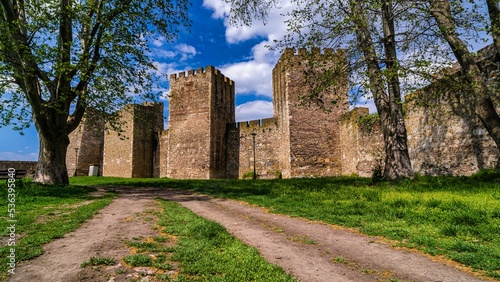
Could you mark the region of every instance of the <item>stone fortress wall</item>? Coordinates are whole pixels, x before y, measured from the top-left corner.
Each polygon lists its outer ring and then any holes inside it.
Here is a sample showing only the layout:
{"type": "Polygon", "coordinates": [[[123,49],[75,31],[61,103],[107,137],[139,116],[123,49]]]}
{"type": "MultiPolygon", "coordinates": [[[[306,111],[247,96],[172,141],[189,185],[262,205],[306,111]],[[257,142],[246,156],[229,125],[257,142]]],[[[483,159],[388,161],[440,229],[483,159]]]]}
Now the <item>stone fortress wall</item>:
{"type": "MultiPolygon", "coordinates": [[[[457,63],[447,70],[447,77],[443,76],[430,85],[406,96],[404,104],[409,153],[413,170],[424,175],[446,175],[463,176],[470,175],[482,169],[495,167],[498,159],[498,150],[493,140],[479,120],[471,107],[473,98],[464,90],[459,78],[460,67],[457,63]]],[[[369,124],[358,121],[368,116],[368,109],[358,108],[343,116],[342,136],[343,174],[357,174],[363,176],[370,176],[373,169],[384,157],[383,135],[379,124],[369,124]]],[[[492,68],[488,63],[488,59],[494,57],[494,51],[491,45],[478,52],[478,60],[486,76],[490,79],[490,83],[498,85],[498,78],[492,68]]],[[[500,111],[500,92],[492,97],[498,113],[500,111]]]]}
{"type": "MultiPolygon", "coordinates": [[[[350,175],[371,176],[373,171],[384,159],[383,139],[380,127],[364,107],[348,111],[347,93],[348,89],[345,52],[339,51],[313,49],[309,53],[303,48],[296,53],[287,48],[273,70],[273,118],[235,123],[234,82],[211,66],[177,74],[171,75],[169,130],[163,130],[163,104],[129,105],[122,112],[122,118],[126,123],[120,137],[114,131],[103,134],[104,138],[71,137],[70,148],[85,148],[83,143],[92,143],[92,149],[79,149],[78,154],[78,173],[83,172],[88,162],[101,164],[102,175],[128,177],[159,177],[208,179],[215,178],[240,178],[253,172],[254,166],[260,178],[282,178],[350,175]],[[321,79],[335,80],[334,84],[325,88],[321,79]],[[98,158],[80,163],[86,153],[98,158]],[[255,137],[255,160],[253,158],[255,137]],[[98,149],[101,143],[102,154],[98,149]],[[311,96],[314,91],[318,96],[311,96]]],[[[434,95],[438,91],[431,86],[407,96],[405,121],[407,125],[409,148],[414,170],[423,174],[469,175],[483,168],[494,167],[497,156],[496,146],[485,130],[472,113],[460,109],[456,103],[456,93],[448,90],[448,95],[434,95]]],[[[68,167],[75,167],[75,159],[68,150],[68,167]]],[[[85,125],[81,126],[76,132],[85,132],[85,125]]]]}

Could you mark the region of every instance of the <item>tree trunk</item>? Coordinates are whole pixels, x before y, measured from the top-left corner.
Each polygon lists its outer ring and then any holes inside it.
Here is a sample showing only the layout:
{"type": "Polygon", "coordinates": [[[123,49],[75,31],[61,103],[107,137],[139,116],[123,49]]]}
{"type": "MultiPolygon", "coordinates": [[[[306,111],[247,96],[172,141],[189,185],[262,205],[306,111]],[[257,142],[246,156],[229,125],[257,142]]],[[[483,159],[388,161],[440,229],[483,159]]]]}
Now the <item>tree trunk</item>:
{"type": "Polygon", "coordinates": [[[500,59],[500,9],[498,5],[498,0],[487,0],[486,2],[487,4],[489,16],[490,18],[491,28],[490,32],[493,38],[494,44],[496,51],[496,55],[497,59],[500,59]]]}
{"type": "Polygon", "coordinates": [[[70,142],[66,129],[65,113],[60,113],[53,109],[46,109],[47,112],[43,116],[37,115],[34,116],[35,123],[39,136],[40,144],[40,148],[36,172],[33,181],[42,184],[57,184],[68,185],[69,181],[66,163],[66,159],[67,149],[70,142]]]}
{"type": "Polygon", "coordinates": [[[395,37],[395,33],[394,16],[392,6],[392,0],[385,0],[382,6],[382,16],[384,40],[383,40],[385,55],[385,60],[387,77],[389,101],[389,117],[384,128],[384,135],[386,146],[386,159],[384,171],[384,177],[391,179],[405,177],[412,177],[414,176],[408,151],[407,140],[407,135],[401,99],[401,90],[399,76],[399,67],[397,55],[397,49],[395,37]]]}
{"type": "Polygon", "coordinates": [[[35,174],[34,181],[42,184],[61,184],[65,185],[69,184],[68,174],[66,164],[66,154],[69,143],[69,138],[66,136],[52,140],[49,139],[40,135],[40,149],[36,172],[35,174]]]}
{"type": "MultiPolygon", "coordinates": [[[[491,98],[495,90],[488,86],[487,82],[483,76],[473,54],[468,50],[467,46],[460,38],[457,33],[453,20],[449,2],[438,0],[429,0],[432,15],[435,19],[441,31],[452,50],[462,69],[464,78],[468,85],[468,89],[471,93],[474,103],[473,107],[476,114],[496,144],[498,151],[498,158],[496,167],[500,169],[500,117],[497,113],[491,98]]],[[[494,8],[498,9],[498,5],[492,5],[492,3],[488,2],[490,10],[494,8]]],[[[492,21],[493,25],[497,21],[492,21]]],[[[495,39],[495,44],[499,42],[495,39]]],[[[493,13],[497,16],[499,14],[493,13]]]]}
{"type": "MultiPolygon", "coordinates": [[[[406,130],[402,110],[402,104],[397,96],[399,92],[399,81],[396,71],[393,75],[389,87],[392,87],[391,92],[392,96],[387,95],[387,85],[381,70],[380,65],[369,29],[368,22],[359,1],[351,0],[351,6],[355,20],[357,41],[363,53],[367,66],[370,89],[374,99],[376,107],[380,117],[384,138],[384,143],[386,156],[383,177],[389,179],[394,179],[414,176],[412,169],[407,147],[406,130]]],[[[394,56],[387,55],[394,65],[396,59],[394,51],[394,56]]],[[[392,54],[389,49],[389,54],[392,54]]]]}

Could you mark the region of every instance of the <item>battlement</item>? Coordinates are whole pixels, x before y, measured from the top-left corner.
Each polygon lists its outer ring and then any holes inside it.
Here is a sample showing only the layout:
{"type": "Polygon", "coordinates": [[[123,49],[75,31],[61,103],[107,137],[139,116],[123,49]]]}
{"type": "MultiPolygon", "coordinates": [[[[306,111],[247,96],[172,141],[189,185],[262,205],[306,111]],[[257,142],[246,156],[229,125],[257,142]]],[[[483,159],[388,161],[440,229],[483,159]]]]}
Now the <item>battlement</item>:
{"type": "Polygon", "coordinates": [[[229,130],[241,128],[239,129],[254,129],[265,128],[278,125],[277,124],[277,122],[276,118],[267,118],[265,119],[253,120],[249,121],[245,121],[233,123],[229,123],[228,122],[227,127],[229,130]]]}
{"type": "Polygon", "coordinates": [[[204,68],[199,68],[195,70],[188,70],[186,74],[186,72],[180,72],[176,74],[171,74],[170,76],[170,80],[172,81],[185,78],[196,76],[209,74],[221,77],[224,82],[230,84],[228,85],[233,85],[234,83],[233,81],[222,74],[219,70],[212,66],[207,66],[204,68]]]}
{"type": "Polygon", "coordinates": [[[339,49],[335,50],[331,48],[326,48],[322,50],[319,48],[312,48],[309,50],[306,48],[301,48],[297,49],[291,48],[286,48],[280,59],[279,59],[275,68],[277,68],[282,62],[286,60],[288,61],[292,59],[299,59],[302,61],[305,59],[312,59],[317,60],[322,58],[325,59],[332,60],[336,58],[341,58],[342,60],[345,56],[346,52],[344,49],[339,49]]]}

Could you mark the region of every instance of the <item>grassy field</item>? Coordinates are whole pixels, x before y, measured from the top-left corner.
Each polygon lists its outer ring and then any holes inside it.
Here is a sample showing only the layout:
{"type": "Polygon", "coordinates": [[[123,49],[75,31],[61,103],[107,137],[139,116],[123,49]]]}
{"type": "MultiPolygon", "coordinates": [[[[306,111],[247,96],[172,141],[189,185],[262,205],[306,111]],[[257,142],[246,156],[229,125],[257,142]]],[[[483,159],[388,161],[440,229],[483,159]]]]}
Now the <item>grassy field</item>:
{"type": "MultiPolygon", "coordinates": [[[[42,245],[73,230],[113,200],[113,195],[91,197],[92,185],[120,185],[162,187],[195,191],[216,197],[236,199],[267,208],[272,212],[297,216],[352,228],[366,234],[385,237],[395,245],[417,249],[428,254],[446,257],[468,266],[489,276],[500,280],[500,172],[486,171],[471,177],[418,177],[413,180],[373,183],[370,179],[353,177],[269,180],[191,180],[153,179],[128,179],[97,177],[77,177],[71,179],[71,187],[41,186],[25,182],[17,187],[15,196],[16,252],[16,262],[32,258],[43,253],[42,245]]],[[[173,203],[160,200],[164,212],[158,215],[158,223],[164,230],[178,238],[177,245],[174,249],[156,249],[148,242],[143,246],[141,242],[129,243],[137,247],[144,247],[143,252],[159,252],[154,261],[139,253],[124,259],[131,265],[151,264],[158,268],[167,270],[172,266],[166,258],[176,263],[180,274],[177,281],[197,281],[215,280],[219,277],[232,277],[236,280],[249,279],[247,267],[261,269],[252,279],[261,280],[285,281],[293,280],[280,269],[268,264],[260,258],[254,249],[247,247],[228,235],[222,227],[210,221],[205,221],[173,203]],[[221,255],[221,248],[235,252],[232,256],[244,258],[239,263],[221,255]],[[212,236],[197,236],[193,229],[205,231],[212,236]],[[199,257],[200,252],[207,255],[203,258],[199,257]]],[[[8,243],[9,235],[8,192],[4,187],[0,192],[0,210],[4,211],[0,224],[2,239],[0,250],[0,274],[3,278],[7,274],[10,249],[8,243]]],[[[102,258],[88,264],[102,264],[102,258]]],[[[168,240],[159,236],[155,241],[168,240]]]]}
{"type": "Polygon", "coordinates": [[[0,234],[2,241],[0,248],[0,278],[5,278],[10,268],[7,264],[12,260],[7,256],[12,256],[11,249],[15,248],[15,263],[38,256],[43,253],[42,245],[62,236],[68,232],[74,230],[86,220],[90,218],[102,208],[111,202],[114,196],[110,194],[98,197],[92,197],[90,193],[96,190],[94,188],[79,186],[42,186],[34,184],[25,179],[22,183],[18,180],[15,190],[14,197],[8,197],[8,189],[4,181],[0,186],[0,206],[0,234]],[[7,228],[15,224],[15,241],[10,241],[11,245],[15,242],[15,246],[9,246],[10,231],[14,231],[7,228]],[[12,219],[8,210],[14,208],[7,201],[12,198],[16,200],[10,203],[16,204],[12,219]]]}
{"type": "Polygon", "coordinates": [[[394,245],[417,249],[428,254],[446,257],[463,264],[494,278],[500,279],[500,172],[486,171],[470,177],[418,177],[413,180],[405,180],[397,182],[383,182],[373,183],[370,179],[351,177],[308,179],[264,180],[208,180],[134,179],[104,178],[75,178],[71,180],[73,185],[120,185],[165,187],[190,190],[218,197],[236,199],[267,208],[272,212],[307,218],[356,229],[365,234],[384,237],[392,241],[394,245]]]}

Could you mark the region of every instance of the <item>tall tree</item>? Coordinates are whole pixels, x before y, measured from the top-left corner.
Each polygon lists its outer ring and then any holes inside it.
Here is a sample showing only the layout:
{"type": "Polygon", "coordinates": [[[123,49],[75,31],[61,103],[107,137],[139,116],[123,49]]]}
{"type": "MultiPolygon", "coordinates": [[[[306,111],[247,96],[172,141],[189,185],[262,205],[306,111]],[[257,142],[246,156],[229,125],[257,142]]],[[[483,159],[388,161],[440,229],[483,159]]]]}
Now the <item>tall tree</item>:
{"type": "MultiPolygon", "coordinates": [[[[397,18],[393,8],[404,9],[404,5],[394,3],[392,0],[375,0],[369,1],[347,0],[321,1],[313,0],[293,0],[297,8],[288,14],[289,20],[287,20],[289,34],[278,43],[279,47],[312,46],[338,48],[346,49],[349,58],[351,76],[366,78],[367,83],[355,81],[349,85],[358,91],[367,89],[373,97],[381,122],[384,137],[385,151],[385,158],[384,177],[392,179],[413,176],[407,145],[407,138],[402,106],[400,80],[399,82],[400,66],[397,54],[398,48],[396,38],[395,24],[397,18]]],[[[241,21],[245,24],[251,24],[253,19],[265,20],[271,8],[279,5],[277,0],[249,0],[245,1],[227,0],[231,5],[231,16],[234,24],[241,21]]]]}
{"type": "Polygon", "coordinates": [[[68,176],[65,162],[70,133],[79,125],[87,108],[91,107],[109,118],[112,112],[133,100],[135,95],[140,94],[146,98],[154,97],[155,64],[148,56],[148,39],[154,37],[172,40],[179,31],[180,26],[188,26],[188,0],[42,0],[36,1],[14,0],[0,0],[0,99],[0,125],[14,124],[17,129],[25,128],[32,119],[38,132],[40,143],[40,152],[34,181],[46,184],[68,184],[68,176]]]}
{"type": "MultiPolygon", "coordinates": [[[[452,4],[458,4],[459,8],[462,3],[454,3],[448,0],[429,0],[428,2],[431,14],[434,18],[440,30],[441,34],[448,43],[452,51],[459,63],[461,67],[462,76],[467,84],[467,90],[471,99],[475,113],[495,142],[499,152],[498,155],[497,167],[500,168],[500,117],[495,108],[492,98],[497,90],[492,83],[489,83],[486,76],[481,72],[481,68],[475,54],[470,51],[466,43],[460,36],[458,32],[456,13],[452,9],[452,4]]],[[[500,60],[498,60],[500,52],[500,10],[498,5],[498,1],[486,0],[489,16],[489,32],[493,39],[496,57],[493,59],[498,72],[500,60]]]]}

